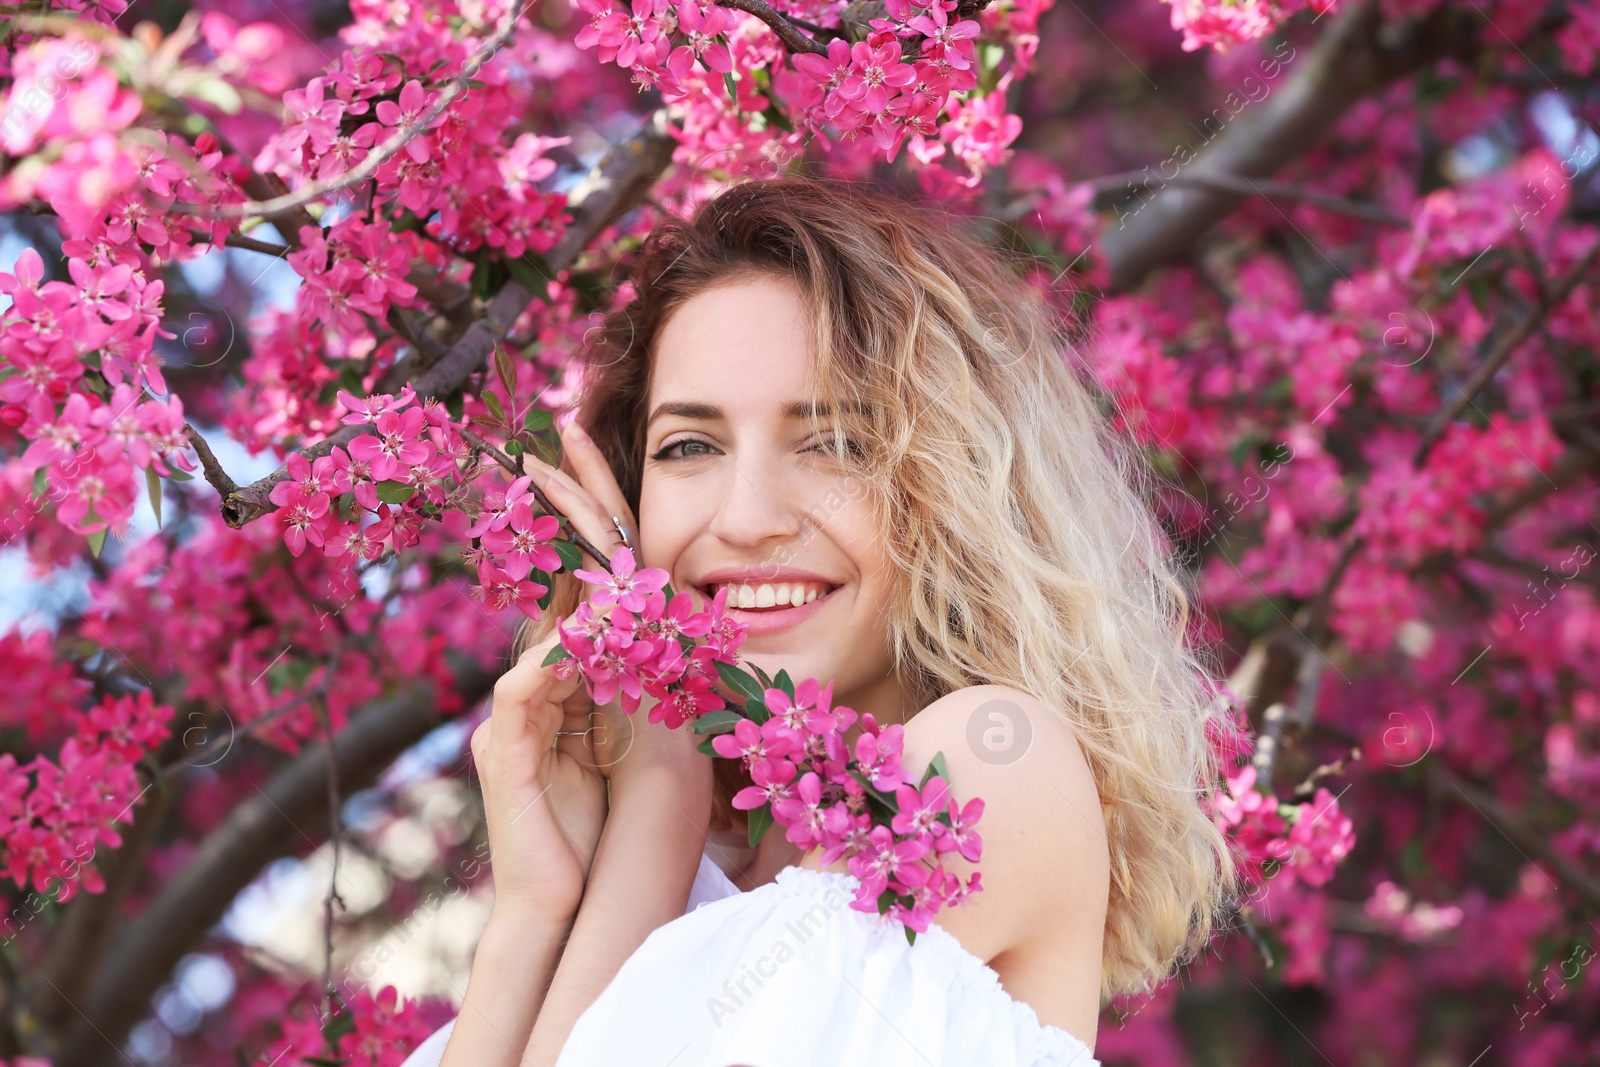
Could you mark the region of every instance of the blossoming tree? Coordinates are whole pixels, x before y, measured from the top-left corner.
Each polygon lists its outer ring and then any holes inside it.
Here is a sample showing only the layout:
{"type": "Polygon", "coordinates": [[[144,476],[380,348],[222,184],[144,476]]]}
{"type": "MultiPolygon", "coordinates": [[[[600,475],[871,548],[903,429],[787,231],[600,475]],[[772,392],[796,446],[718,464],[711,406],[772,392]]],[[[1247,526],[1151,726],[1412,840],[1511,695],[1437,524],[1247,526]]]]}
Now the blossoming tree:
{"type": "MultiPolygon", "coordinates": [[[[1108,413],[1166,477],[1160,510],[1198,585],[1195,638],[1213,649],[1239,734],[1216,737],[1232,769],[1201,798],[1236,843],[1249,878],[1233,934],[1149,996],[1108,1007],[1096,1051],[1108,1063],[1448,1062],[1575,1063],[1599,1059],[1600,628],[1596,467],[1600,465],[1600,151],[1596,0],[1099,0],[677,0],[200,1],[48,0],[0,6],[0,507],[8,596],[0,712],[0,1060],[80,1065],[122,1062],[392,1064],[451,1011],[446,1000],[409,1001],[353,958],[445,892],[486,880],[481,826],[438,838],[425,868],[387,870],[387,891],[363,911],[329,888],[321,967],[310,971],[253,952],[217,921],[274,860],[317,852],[379,857],[375,838],[409,813],[384,770],[424,738],[480,712],[516,622],[547,605],[550,574],[586,565],[573,531],[518,479],[522,453],[551,454],[551,421],[578,385],[567,367],[605,311],[631,295],[614,281],[651,223],[741,178],[803,172],[892,184],[940,200],[1034,263],[1030,280],[1056,304],[1108,413]],[[173,982],[212,960],[213,1011],[178,1011],[173,982]]],[[[730,723],[719,751],[747,752],[754,728],[730,723]]],[[[923,831],[943,792],[907,796],[923,831]]]]}

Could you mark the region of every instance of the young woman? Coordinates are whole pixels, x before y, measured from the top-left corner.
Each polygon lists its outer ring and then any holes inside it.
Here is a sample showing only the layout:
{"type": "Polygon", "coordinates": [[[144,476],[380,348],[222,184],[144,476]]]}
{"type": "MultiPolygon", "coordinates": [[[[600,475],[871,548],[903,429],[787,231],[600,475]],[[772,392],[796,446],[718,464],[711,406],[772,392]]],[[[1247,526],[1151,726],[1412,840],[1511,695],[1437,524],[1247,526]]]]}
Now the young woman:
{"type": "MultiPolygon", "coordinates": [[[[591,704],[578,678],[561,681],[540,664],[584,590],[566,575],[471,741],[483,789],[496,895],[458,1018],[415,1052],[407,1064],[713,1067],[1093,1064],[1096,1020],[1105,997],[1156,983],[1206,943],[1235,876],[1227,844],[1197,803],[1216,770],[1205,730],[1213,706],[1185,637],[1189,600],[1147,503],[1145,471],[1106,426],[1038,295],[999,257],[930,214],[840,186],[789,179],[743,183],[650,235],[633,270],[634,296],[591,341],[581,406],[562,436],[568,472],[529,463],[552,502],[596,545],[626,544],[701,605],[729,584],[731,615],[749,628],[743,660],[832,685],[832,702],[904,726],[905,764],[917,774],[941,751],[958,799],[982,798],[982,889],[908,945],[900,928],[847,907],[854,885],[843,860],[826,869],[775,831],[745,849],[737,765],[697,753],[698,736],[591,704]]],[[[944,859],[963,878],[973,865],[944,859]]]]}

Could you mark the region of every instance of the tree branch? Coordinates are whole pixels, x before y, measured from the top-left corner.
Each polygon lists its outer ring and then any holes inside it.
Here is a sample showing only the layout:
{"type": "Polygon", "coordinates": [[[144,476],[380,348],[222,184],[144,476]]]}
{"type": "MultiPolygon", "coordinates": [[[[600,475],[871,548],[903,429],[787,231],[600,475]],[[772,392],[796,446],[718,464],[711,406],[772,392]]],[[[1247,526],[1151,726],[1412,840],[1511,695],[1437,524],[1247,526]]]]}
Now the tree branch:
{"type": "Polygon", "coordinates": [[[293,249],[286,245],[276,245],[254,239],[238,233],[229,233],[225,239],[225,246],[261,253],[278,258],[285,258],[293,249]]]}
{"type": "MultiPolygon", "coordinates": [[[[311,183],[292,193],[263,201],[253,200],[238,204],[217,206],[207,210],[210,218],[268,217],[298,209],[332,193],[360,184],[376,173],[379,167],[435,121],[457,97],[467,90],[469,82],[481,68],[509,39],[519,19],[531,4],[531,0],[516,11],[508,12],[502,23],[440,92],[428,110],[411,122],[399,128],[385,140],[376,146],[353,168],[328,181],[311,183]]],[[[179,209],[198,213],[198,206],[185,206],[179,209]]]]}
{"type": "Polygon", "coordinates": [[[801,52],[822,55],[827,55],[827,48],[803,32],[784,15],[760,0],[716,0],[720,5],[750,14],[766,24],[792,52],[801,52]]]}
{"type": "Polygon", "coordinates": [[[1316,145],[1349,108],[1381,87],[1447,56],[1466,56],[1473,50],[1477,28],[1467,13],[1444,4],[1425,17],[1407,24],[1384,24],[1375,2],[1364,0],[1346,6],[1303,58],[1289,60],[1297,67],[1271,97],[1240,113],[1186,169],[1189,182],[1170,184],[1102,236],[1102,245],[1111,269],[1110,288],[1123,292],[1136,286],[1155,268],[1186,253],[1203,233],[1250,195],[1222,185],[1269,176],[1316,145]]]}
{"type": "Polygon", "coordinates": [[[1471,807],[1493,828],[1502,834],[1527,857],[1535,857],[1554,870],[1564,883],[1571,888],[1591,911],[1600,911],[1600,882],[1551,845],[1549,833],[1536,830],[1527,824],[1521,815],[1501,802],[1496,796],[1455,773],[1435,757],[1427,762],[1427,774],[1437,785],[1454,791],[1456,798],[1471,807]]]}
{"type": "MultiPolygon", "coordinates": [[[[175,964],[205,938],[236,896],[270,859],[292,853],[305,841],[300,828],[319,828],[327,818],[329,758],[326,742],[305,748],[201,842],[191,862],[159,894],[118,940],[56,1049],[36,1049],[59,1063],[96,1067],[121,1062],[117,1046],[147,1009],[151,992],[165,981],[175,964]]],[[[347,789],[353,791],[367,786],[400,754],[441,723],[431,685],[422,682],[408,691],[375,702],[355,717],[333,742],[334,768],[347,789]]],[[[456,675],[455,690],[469,706],[490,692],[496,675],[472,665],[456,675]]]]}
{"type": "Polygon", "coordinates": [[[1130,187],[1147,188],[1156,185],[1192,183],[1211,188],[1238,193],[1242,196],[1278,197],[1299,200],[1337,213],[1346,214],[1388,226],[1409,226],[1409,218],[1379,204],[1352,200],[1331,195],[1290,183],[1220,174],[1193,175],[1181,173],[1172,179],[1164,179],[1143,171],[1128,171],[1104,176],[1091,181],[1095,194],[1093,205],[1098,210],[1108,210],[1120,201],[1116,194],[1130,187]]]}
{"type": "MultiPolygon", "coordinates": [[[[575,529],[567,516],[553,506],[543,491],[537,484],[530,481],[529,487],[544,512],[556,518],[561,525],[564,536],[581,550],[587,553],[606,571],[610,571],[609,558],[575,529]]],[[[516,478],[526,472],[515,461],[469,428],[462,428],[462,438],[475,448],[490,456],[503,469],[516,478]]]]}
{"type": "MultiPolygon", "coordinates": [[[[564,270],[617,217],[637,204],[670,162],[675,140],[670,136],[665,112],[657,112],[638,133],[611,149],[570,195],[573,216],[564,236],[545,258],[554,272],[564,270]]],[[[496,294],[483,318],[478,319],[444,356],[411,381],[419,397],[445,397],[459,388],[471,374],[483,366],[498,342],[507,334],[534,297],[520,284],[512,280],[496,294]]],[[[268,499],[273,488],[288,476],[286,466],[261,479],[223,494],[222,516],[231,527],[238,528],[277,509],[268,499]]],[[[300,452],[308,461],[326,454],[365,432],[362,425],[349,425],[300,452]]],[[[396,390],[404,382],[386,378],[379,389],[396,390]]]]}
{"type": "Polygon", "coordinates": [[[190,423],[185,422],[183,430],[190,445],[195,449],[207,481],[212,485],[225,500],[238,489],[237,483],[226,473],[205,439],[190,423]]]}
{"type": "Polygon", "coordinates": [[[1600,255],[1600,239],[1597,239],[1586,254],[1543,295],[1537,308],[1514,323],[1498,341],[1489,355],[1474,371],[1464,387],[1457,387],[1457,397],[1437,413],[1424,432],[1413,455],[1413,467],[1421,468],[1433,446],[1456,417],[1460,415],[1522,344],[1541,326],[1551,310],[1560,305],[1579,284],[1590,280],[1590,270],[1600,255]]]}

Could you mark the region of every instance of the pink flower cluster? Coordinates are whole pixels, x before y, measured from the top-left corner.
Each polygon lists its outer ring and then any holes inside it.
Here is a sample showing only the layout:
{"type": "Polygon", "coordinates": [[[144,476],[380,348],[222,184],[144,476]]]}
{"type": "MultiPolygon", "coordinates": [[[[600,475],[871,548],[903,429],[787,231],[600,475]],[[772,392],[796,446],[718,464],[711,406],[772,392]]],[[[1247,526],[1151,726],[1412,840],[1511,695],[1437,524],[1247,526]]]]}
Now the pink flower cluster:
{"type": "Polygon", "coordinates": [[[290,265],[306,280],[299,299],[301,308],[320,322],[357,335],[366,328],[361,312],[383,321],[391,306],[411,307],[418,289],[405,279],[419,240],[413,234],[393,234],[385,221],[366,223],[356,215],[340,221],[327,231],[309,226],[301,228],[301,248],[286,257],[290,265]]]}
{"type": "Polygon", "coordinates": [[[36,250],[23,249],[12,273],[0,273],[0,292],[11,296],[11,306],[0,314],[0,366],[10,372],[0,379],[0,425],[16,428],[29,443],[21,459],[26,470],[45,471],[48,483],[59,490],[58,518],[78,533],[125,527],[145,481],[141,468],[171,477],[173,466],[192,471],[196,464],[184,454],[182,402],[175,396],[162,400],[146,397],[143,385],[165,390],[152,350],[160,318],[161,281],[146,282],[127,265],[100,259],[97,266],[77,256],[92,254],[85,241],[65,243],[72,282],[44,280],[44,264],[36,250]]]}
{"type": "Polygon", "coordinates": [[[11,753],[0,753],[0,866],[6,877],[60,903],[75,895],[80,885],[92,894],[104,891],[104,881],[93,863],[99,844],[117,848],[123,842],[114,824],[130,820],[132,805],[143,795],[133,765],[166,737],[173,707],[154,703],[148,690],[135,696],[109,697],[78,720],[75,736],[65,740],[55,761],[41,754],[21,765],[11,753]]]}
{"type": "Polygon", "coordinates": [[[463,447],[444,406],[432,403],[412,408],[415,395],[408,384],[397,398],[386,393],[363,399],[339,390],[339,400],[349,413],[343,419],[346,424],[371,426],[372,430],[310,462],[297,452],[287,459],[288,478],[275,486],[269,498],[281,508],[285,542],[293,555],[300,556],[308,543],[321,547],[326,555],[376,559],[386,546],[397,550],[417,543],[421,515],[415,510],[390,508],[416,496],[436,506],[444,502],[443,480],[457,472],[454,458],[463,447]],[[348,517],[333,503],[348,493],[354,506],[348,517]]]}
{"type": "MultiPolygon", "coordinates": [[[[734,107],[761,112],[771,105],[768,97],[748,94],[743,86],[755,69],[770,67],[771,86],[791,121],[826,137],[850,140],[868,135],[884,157],[892,161],[909,136],[919,162],[925,165],[950,153],[969,169],[963,184],[974,185],[987,169],[1006,162],[1022,121],[1005,110],[1005,91],[1013,77],[1004,74],[991,92],[968,97],[979,86],[978,21],[953,18],[957,0],[891,0],[864,40],[852,43],[837,36],[828,41],[826,54],[794,53],[792,70],[782,65],[782,50],[763,57],[753,48],[729,48],[728,41],[748,31],[754,21],[703,0],[632,0],[630,8],[618,0],[578,0],[589,19],[575,40],[579,48],[597,48],[600,59],[633,69],[636,82],[659,88],[665,99],[704,108],[700,87],[716,84],[739,69],[734,107]]],[[[838,20],[846,5],[833,2],[825,12],[803,11],[807,19],[838,20]]]]}
{"type": "MultiPolygon", "coordinates": [[[[502,130],[516,121],[519,107],[502,69],[490,63],[476,77],[484,86],[458,97],[400,150],[382,162],[373,177],[376,198],[391,208],[401,208],[426,221],[428,235],[468,255],[485,244],[515,261],[529,251],[544,252],[556,243],[565,231],[565,195],[541,191],[533,184],[554,172],[555,163],[542,157],[548,149],[568,143],[570,138],[523,135],[509,146],[503,143],[502,130]]],[[[475,52],[479,42],[470,37],[458,38],[430,24],[408,28],[408,46],[418,50],[418,69],[431,69],[430,83],[409,79],[373,47],[344,52],[329,72],[284,95],[285,125],[256,156],[255,168],[291,179],[333,182],[365,160],[374,147],[421,120],[435,104],[446,80],[475,52]]],[[[388,231],[372,240],[382,248],[388,231]]],[[[402,276],[407,263],[395,260],[402,276]]]]}
{"type": "Polygon", "coordinates": [[[1171,26],[1185,35],[1181,47],[1188,52],[1208,47],[1224,53],[1231,45],[1258,39],[1269,34],[1296,12],[1308,8],[1320,16],[1335,6],[1336,0],[1198,0],[1165,0],[1171,5],[1171,26]]]}
{"type": "Polygon", "coordinates": [[[984,808],[979,798],[962,805],[950,794],[942,758],[937,756],[920,781],[902,762],[903,726],[880,727],[871,715],[832,705],[832,686],[808,679],[795,683],[782,671],[774,681],[757,668],[758,679],[734,665],[746,631],[725,614],[726,589],[703,611],[694,612],[688,593],[671,593],[666,570],[638,567],[630,549],[620,546],[610,560],[611,573],[577,569],[576,576],[597,588],[560,627],[561,645],[553,653],[559,674],[579,673],[595,703],[604,704],[619,696],[623,710],[635,713],[647,694],[655,699],[647,718],[675,729],[692,720],[696,732],[712,734],[701,751],[739,761],[754,783],[734,795],[733,806],[748,812],[752,845],[775,823],[785,828],[787,840],[803,850],[821,847],[825,866],[844,858],[859,884],[851,908],[873,914],[890,913],[906,927],[908,939],[925,930],[938,910],[981,890],[979,871],[964,881],[937,861],[951,852],[975,863],[983,845],[974,827],[984,808]],[[713,686],[719,679],[744,699],[744,707],[729,706],[713,686]],[[844,737],[852,727],[860,727],[852,747],[844,737]]]}
{"type": "Polygon", "coordinates": [[[1257,768],[1247,765],[1226,775],[1226,788],[1208,797],[1213,820],[1233,841],[1246,886],[1253,888],[1265,881],[1269,874],[1281,872],[1285,878],[1316,887],[1329,882],[1338,863],[1348,854],[1355,841],[1352,821],[1340,811],[1337,796],[1319,787],[1311,801],[1294,806],[1256,788],[1257,768]]]}
{"type": "Polygon", "coordinates": [[[317,1067],[332,1062],[357,1067],[398,1067],[434,1028],[418,1012],[414,1003],[400,998],[395,987],[389,984],[375,994],[363,987],[350,997],[345,1012],[325,1022],[307,1013],[291,1019],[284,1028],[284,1038],[268,1046],[261,1060],[290,1067],[317,1067]]]}
{"type": "Polygon", "coordinates": [[[1539,472],[1552,468],[1562,448],[1543,414],[1517,420],[1495,411],[1483,428],[1452,424],[1433,447],[1420,471],[1411,465],[1411,435],[1374,434],[1364,447],[1374,470],[1359,492],[1362,508],[1354,530],[1387,550],[1392,560],[1407,567],[1417,566],[1429,553],[1444,551],[1464,553],[1477,549],[1483,537],[1486,514],[1484,503],[1539,479],[1539,472]]]}
{"type": "Polygon", "coordinates": [[[965,882],[936,862],[930,867],[922,861],[954,852],[975,863],[981,854],[981,839],[973,828],[984,808],[981,798],[962,805],[950,794],[947,780],[932,768],[921,783],[901,762],[904,728],[897,724],[880,729],[873,716],[831,706],[831,684],[821,689],[813,678],[792,688],[766,688],[763,703],[772,716],[764,721],[741,717],[731,731],[712,738],[717,755],[743,760],[755,783],[736,794],[732,805],[743,810],[768,809],[791,843],[807,851],[821,846],[824,866],[844,857],[859,883],[851,908],[870,913],[882,912],[885,898],[906,927],[922,933],[941,905],[955,904],[982,887],[978,871],[965,882]],[[844,741],[844,731],[859,722],[860,733],[852,750],[844,741]]]}

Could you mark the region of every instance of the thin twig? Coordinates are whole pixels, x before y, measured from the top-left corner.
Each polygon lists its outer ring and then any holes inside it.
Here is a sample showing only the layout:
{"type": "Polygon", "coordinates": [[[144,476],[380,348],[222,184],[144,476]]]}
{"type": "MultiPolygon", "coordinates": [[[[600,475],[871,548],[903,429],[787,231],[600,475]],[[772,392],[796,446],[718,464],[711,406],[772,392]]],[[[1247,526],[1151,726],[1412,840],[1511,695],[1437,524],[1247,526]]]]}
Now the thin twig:
{"type": "MultiPolygon", "coordinates": [[[[611,221],[637,203],[669,164],[676,143],[666,112],[656,112],[640,131],[611,149],[569,195],[572,219],[562,240],[546,255],[552,271],[564,271],[611,221]]],[[[478,371],[534,298],[528,290],[515,281],[507,283],[495,296],[484,315],[466,331],[440,360],[410,380],[419,398],[443,398],[460,388],[474,372],[478,371]]],[[[230,526],[238,528],[277,509],[269,500],[273,488],[288,477],[286,464],[273,473],[224,495],[221,515],[230,526]]],[[[345,425],[323,440],[298,451],[308,462],[347,444],[366,430],[365,425],[345,425]]],[[[406,380],[385,378],[379,391],[395,392],[406,380]]]]}
{"type": "Polygon", "coordinates": [[[203,209],[198,205],[183,205],[178,209],[197,214],[204,210],[210,218],[234,218],[277,214],[299,208],[326,196],[362,183],[375,174],[381,165],[432,124],[468,86],[468,82],[511,36],[517,22],[531,5],[530,0],[519,9],[509,13],[498,28],[439,93],[430,108],[414,121],[398,129],[383,142],[375,147],[355,167],[328,181],[312,183],[295,192],[265,201],[255,200],[203,209]]]}
{"type": "Polygon", "coordinates": [[[1142,171],[1128,171],[1092,179],[1096,205],[1113,199],[1113,194],[1131,188],[1137,189],[1159,188],[1169,184],[1192,184],[1248,196],[1277,197],[1302,201],[1336,213],[1349,215],[1384,225],[1403,227],[1411,225],[1408,217],[1377,204],[1338,197],[1290,183],[1260,178],[1253,179],[1218,173],[1208,174],[1179,174],[1171,178],[1165,178],[1142,171]]]}
{"type": "Polygon", "coordinates": [[[1536,857],[1554,870],[1569,887],[1573,889],[1591,911],[1600,911],[1600,883],[1555,847],[1548,833],[1538,831],[1526,824],[1521,815],[1501,802],[1495,795],[1462,777],[1435,758],[1427,762],[1428,773],[1438,784],[1448,788],[1527,856],[1536,857]]]}
{"type": "Polygon", "coordinates": [[[791,51],[822,55],[827,55],[827,48],[803,32],[784,15],[760,0],[717,0],[720,5],[750,14],[766,24],[791,51]]]}
{"type": "Polygon", "coordinates": [[[1596,240],[1587,253],[1545,293],[1536,309],[1513,324],[1499,340],[1490,354],[1475,370],[1464,387],[1457,387],[1457,396],[1437,414],[1423,434],[1413,456],[1413,466],[1421,468],[1433,446],[1458,415],[1465,410],[1522,343],[1538,328],[1552,310],[1566,299],[1578,285],[1590,279],[1589,273],[1600,254],[1600,240],[1596,240]]]}
{"type": "Polygon", "coordinates": [[[1316,783],[1322,778],[1343,773],[1348,763],[1361,759],[1361,751],[1358,746],[1350,749],[1349,753],[1333,762],[1320,765],[1307,775],[1295,788],[1288,797],[1293,801],[1303,801],[1313,796],[1316,783]]]}
{"type": "Polygon", "coordinates": [[[238,489],[238,485],[224,470],[204,438],[190,423],[186,422],[183,429],[191,446],[195,449],[203,469],[206,479],[219,493],[225,499],[238,489]]]}
{"type": "MultiPolygon", "coordinates": [[[[573,528],[569,518],[553,506],[540,487],[530,479],[530,487],[541,508],[548,514],[556,518],[562,526],[568,540],[592,557],[607,573],[611,573],[609,558],[573,528]]],[[[526,472],[511,458],[469,428],[464,428],[460,431],[464,440],[496,461],[496,463],[515,477],[519,477],[526,472]]]]}
{"type": "MultiPolygon", "coordinates": [[[[323,1020],[331,1016],[333,1000],[338,999],[344,1005],[333,980],[333,934],[335,901],[344,911],[349,909],[336,889],[341,855],[342,822],[340,810],[341,804],[337,760],[325,760],[328,802],[329,830],[332,849],[332,866],[328,891],[324,903],[324,971],[323,1020]]],[[[315,700],[330,750],[335,740],[325,691],[315,700]]],[[[330,676],[334,671],[341,651],[337,648],[327,670],[330,676]]]]}
{"type": "Polygon", "coordinates": [[[1274,958],[1269,947],[1254,925],[1244,913],[1236,900],[1230,896],[1224,899],[1223,908],[1256,948],[1266,968],[1274,967],[1274,958]]]}
{"type": "Polygon", "coordinates": [[[247,250],[269,255],[275,258],[285,258],[292,250],[288,245],[276,245],[258,240],[236,233],[231,233],[226,236],[225,242],[226,246],[247,250]]]}

